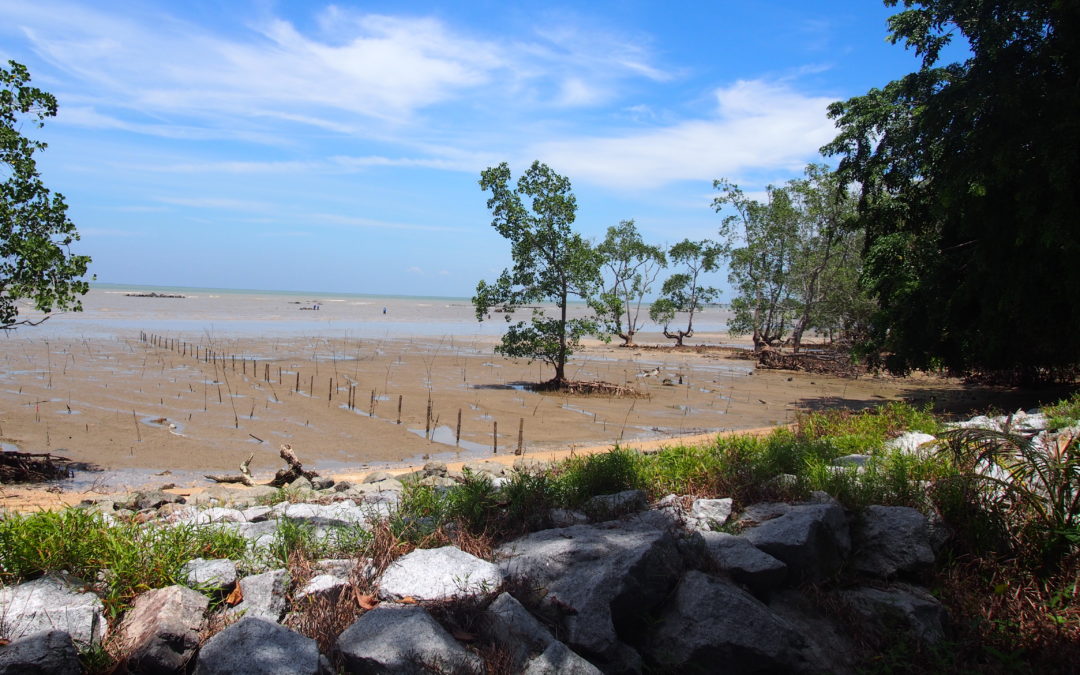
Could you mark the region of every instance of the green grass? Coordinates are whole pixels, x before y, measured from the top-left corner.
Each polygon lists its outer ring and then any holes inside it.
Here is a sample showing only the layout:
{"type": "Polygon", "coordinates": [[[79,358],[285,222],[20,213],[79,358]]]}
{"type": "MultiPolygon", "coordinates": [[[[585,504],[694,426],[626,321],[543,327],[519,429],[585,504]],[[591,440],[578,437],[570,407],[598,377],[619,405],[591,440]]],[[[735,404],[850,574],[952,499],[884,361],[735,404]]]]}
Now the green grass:
{"type": "Polygon", "coordinates": [[[113,617],[125,610],[140,592],[182,582],[180,571],[183,564],[194,558],[243,558],[247,551],[247,541],[239,535],[220,528],[191,526],[157,527],[140,526],[133,523],[109,523],[103,516],[78,509],[68,509],[57,512],[41,512],[27,515],[11,514],[0,520],[0,578],[5,584],[59,570],[66,570],[86,580],[100,580],[102,584],[102,600],[113,617]]]}
{"type": "Polygon", "coordinates": [[[329,527],[321,535],[311,522],[285,518],[277,521],[277,527],[267,552],[268,563],[284,566],[290,565],[297,557],[306,561],[313,561],[322,558],[349,557],[364,547],[371,538],[371,533],[359,526],[341,526],[329,527]]]}
{"type": "Polygon", "coordinates": [[[1043,412],[1047,418],[1049,430],[1057,430],[1080,424],[1080,392],[1076,392],[1070,397],[1043,408],[1043,412]]]}

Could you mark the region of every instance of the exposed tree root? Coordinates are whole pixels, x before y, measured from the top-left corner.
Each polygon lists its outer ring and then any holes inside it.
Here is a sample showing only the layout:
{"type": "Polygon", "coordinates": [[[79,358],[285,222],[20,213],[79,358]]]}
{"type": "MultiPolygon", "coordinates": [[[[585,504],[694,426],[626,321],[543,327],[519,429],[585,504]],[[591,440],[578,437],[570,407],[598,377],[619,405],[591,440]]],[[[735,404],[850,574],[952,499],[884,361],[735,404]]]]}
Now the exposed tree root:
{"type": "Polygon", "coordinates": [[[70,466],[71,460],[46,453],[28,453],[16,452],[0,452],[0,482],[8,483],[21,482],[41,482],[69,478],[73,473],[70,466]]]}
{"type": "Polygon", "coordinates": [[[817,353],[784,353],[770,349],[763,349],[757,353],[758,367],[764,369],[774,369],[804,371],[814,373],[826,374],[841,377],[856,377],[864,372],[864,369],[852,362],[849,355],[842,353],[823,352],[817,353]]]}
{"type": "Polygon", "coordinates": [[[632,387],[600,381],[582,381],[555,379],[533,386],[532,390],[539,392],[554,392],[582,396],[603,396],[621,398],[647,398],[648,394],[642,392],[632,387]]]}

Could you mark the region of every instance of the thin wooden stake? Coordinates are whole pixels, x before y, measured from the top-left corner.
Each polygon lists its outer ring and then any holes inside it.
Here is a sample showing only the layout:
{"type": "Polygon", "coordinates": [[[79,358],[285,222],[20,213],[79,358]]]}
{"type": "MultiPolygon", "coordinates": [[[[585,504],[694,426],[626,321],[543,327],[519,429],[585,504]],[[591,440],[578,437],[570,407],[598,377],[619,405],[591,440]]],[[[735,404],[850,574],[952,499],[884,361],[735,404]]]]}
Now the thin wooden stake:
{"type": "Polygon", "coordinates": [[[462,418],[462,411],[460,407],[457,413],[456,436],[456,446],[460,445],[461,432],[462,418]]]}
{"type": "Polygon", "coordinates": [[[497,426],[497,421],[493,421],[493,454],[497,454],[497,441],[498,437],[497,426]]]}
{"type": "Polygon", "coordinates": [[[401,413],[402,409],[403,395],[399,395],[397,410],[397,417],[396,424],[399,425],[401,424],[401,413]]]}
{"type": "Polygon", "coordinates": [[[519,422],[518,442],[517,446],[516,455],[523,455],[523,431],[524,419],[520,417],[519,422]]]}

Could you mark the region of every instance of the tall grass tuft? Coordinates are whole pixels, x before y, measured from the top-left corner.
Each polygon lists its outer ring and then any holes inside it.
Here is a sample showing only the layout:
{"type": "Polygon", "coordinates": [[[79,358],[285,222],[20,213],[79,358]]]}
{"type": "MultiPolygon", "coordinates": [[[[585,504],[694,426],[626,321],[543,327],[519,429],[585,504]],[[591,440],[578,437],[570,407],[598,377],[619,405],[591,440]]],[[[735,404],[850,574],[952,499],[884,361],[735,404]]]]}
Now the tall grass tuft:
{"type": "Polygon", "coordinates": [[[132,523],[110,523],[103,516],[78,509],[67,509],[59,512],[41,512],[27,515],[11,514],[0,520],[0,579],[6,584],[34,577],[51,571],[66,570],[88,581],[96,580],[101,584],[100,594],[107,609],[114,617],[126,609],[138,594],[144,591],[181,582],[180,571],[184,563],[194,558],[243,558],[247,551],[247,541],[236,533],[220,528],[188,526],[160,527],[142,526],[132,523]]]}
{"type": "Polygon", "coordinates": [[[609,452],[569,458],[560,468],[558,478],[565,502],[572,506],[578,506],[595,495],[610,494],[626,490],[642,487],[640,471],[642,455],[634,451],[617,446],[609,452]]]}

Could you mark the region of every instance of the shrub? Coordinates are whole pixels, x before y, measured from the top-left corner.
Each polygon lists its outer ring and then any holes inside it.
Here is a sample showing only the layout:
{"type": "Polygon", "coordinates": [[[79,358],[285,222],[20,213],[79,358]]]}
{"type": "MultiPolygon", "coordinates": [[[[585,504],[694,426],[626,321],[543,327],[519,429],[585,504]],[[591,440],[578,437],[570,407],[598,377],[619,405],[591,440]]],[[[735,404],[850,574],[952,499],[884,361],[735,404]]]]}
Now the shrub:
{"type": "Polygon", "coordinates": [[[1054,562],[1076,549],[1080,522],[1080,436],[1070,434],[1049,442],[1040,442],[1038,438],[1010,432],[974,428],[953,430],[944,435],[945,447],[943,451],[951,454],[960,469],[963,481],[974,488],[971,495],[982,510],[992,515],[992,520],[1007,528],[1007,535],[1018,553],[1034,553],[1047,562],[1054,562]]]}
{"type": "Polygon", "coordinates": [[[639,472],[642,461],[642,455],[634,451],[617,446],[609,452],[570,458],[564,462],[557,473],[558,481],[565,500],[570,506],[578,506],[595,495],[610,494],[643,486],[639,472]]]}

